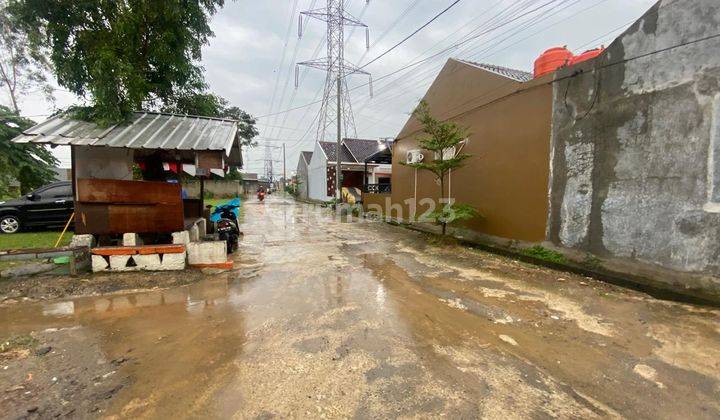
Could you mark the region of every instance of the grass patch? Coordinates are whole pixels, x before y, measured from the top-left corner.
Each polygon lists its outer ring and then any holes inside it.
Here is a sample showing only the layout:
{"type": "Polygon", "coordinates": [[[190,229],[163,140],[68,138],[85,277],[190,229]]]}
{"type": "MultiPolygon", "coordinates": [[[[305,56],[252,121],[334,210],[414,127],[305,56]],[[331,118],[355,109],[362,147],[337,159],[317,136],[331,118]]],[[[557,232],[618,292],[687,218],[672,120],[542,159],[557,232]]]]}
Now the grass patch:
{"type": "Polygon", "coordinates": [[[39,344],[38,340],[29,335],[17,335],[9,338],[0,343],[0,353],[5,353],[17,350],[29,350],[35,348],[39,344]]]}
{"type": "Polygon", "coordinates": [[[602,268],[602,260],[601,260],[593,255],[588,253],[585,258],[582,262],[582,265],[592,270],[598,270],[602,268]]]}
{"type": "Polygon", "coordinates": [[[543,247],[538,245],[531,248],[524,249],[520,252],[524,255],[530,256],[536,258],[546,261],[554,263],[563,264],[567,262],[566,258],[561,254],[555,251],[547,249],[543,247]]]}
{"type": "Polygon", "coordinates": [[[440,246],[438,247],[447,246],[459,245],[459,240],[451,235],[443,235],[431,233],[426,233],[426,237],[427,243],[433,246],[440,246]]]}
{"type": "MultiPolygon", "coordinates": [[[[61,231],[48,231],[44,232],[21,232],[13,234],[0,234],[0,249],[16,249],[39,248],[52,248],[60,235],[61,231]]],[[[73,234],[72,232],[66,232],[59,246],[64,246],[69,244],[73,234]]]]}

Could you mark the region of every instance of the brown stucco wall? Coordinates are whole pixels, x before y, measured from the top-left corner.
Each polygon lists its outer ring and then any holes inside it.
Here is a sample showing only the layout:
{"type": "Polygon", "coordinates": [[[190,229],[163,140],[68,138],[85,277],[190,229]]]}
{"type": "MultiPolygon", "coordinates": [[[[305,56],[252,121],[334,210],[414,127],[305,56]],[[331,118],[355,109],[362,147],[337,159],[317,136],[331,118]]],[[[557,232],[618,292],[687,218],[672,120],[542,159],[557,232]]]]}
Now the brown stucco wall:
{"type": "Polygon", "coordinates": [[[381,215],[388,215],[388,204],[392,202],[390,194],[380,193],[363,193],[363,210],[367,212],[368,211],[377,211],[379,208],[381,215]]]}
{"type": "MultiPolygon", "coordinates": [[[[450,182],[451,194],[459,202],[470,204],[479,210],[483,217],[469,222],[464,226],[482,233],[499,237],[536,242],[542,241],[545,235],[548,201],[549,152],[551,125],[552,87],[537,80],[522,84],[476,69],[458,68],[447,73],[449,65],[459,66],[463,64],[450,61],[431,88],[425,98],[433,115],[450,119],[469,129],[469,141],[462,151],[473,156],[465,161],[464,167],[452,173],[450,182]],[[455,117],[447,110],[469,101],[465,98],[482,98],[484,94],[484,101],[459,110],[461,114],[455,117]],[[487,92],[492,92],[493,98],[487,97],[487,92]]],[[[394,147],[392,182],[393,205],[403,205],[403,215],[410,215],[410,209],[405,200],[414,198],[415,180],[415,169],[401,165],[408,150],[417,148],[417,138],[423,136],[415,122],[409,120],[394,147]]],[[[436,201],[439,196],[439,187],[428,171],[417,171],[417,200],[428,197],[436,201]]],[[[426,161],[432,159],[431,153],[424,151],[426,161]]],[[[426,209],[420,202],[419,213],[426,209]]]]}

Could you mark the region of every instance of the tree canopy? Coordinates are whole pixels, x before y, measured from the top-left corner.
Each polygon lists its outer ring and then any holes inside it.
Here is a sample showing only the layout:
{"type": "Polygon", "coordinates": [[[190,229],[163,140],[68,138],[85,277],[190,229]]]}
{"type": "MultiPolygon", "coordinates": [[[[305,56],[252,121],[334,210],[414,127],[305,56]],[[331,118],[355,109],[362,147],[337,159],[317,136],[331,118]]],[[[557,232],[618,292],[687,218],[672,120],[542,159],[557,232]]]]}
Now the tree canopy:
{"type": "Polygon", "coordinates": [[[85,116],[101,124],[110,124],[126,118],[131,112],[142,108],[143,101],[156,100],[169,104],[183,92],[201,91],[205,87],[200,60],[202,47],[213,34],[209,26],[209,17],[224,5],[224,0],[103,0],[87,1],[65,0],[10,0],[9,10],[19,29],[27,35],[34,52],[47,50],[59,84],[79,96],[89,95],[93,105],[91,114],[85,116]]]}
{"type": "Polygon", "coordinates": [[[426,135],[418,140],[419,147],[433,152],[434,159],[430,161],[414,163],[400,162],[403,164],[417,169],[429,171],[434,174],[440,188],[440,206],[428,214],[428,218],[441,225],[443,236],[446,232],[446,226],[457,221],[467,220],[478,216],[477,210],[466,204],[456,203],[453,197],[446,197],[445,182],[450,170],[462,167],[464,161],[472,155],[459,152],[459,147],[468,137],[467,130],[453,122],[438,120],[431,115],[429,107],[423,100],[414,111],[413,116],[423,125],[423,131],[426,135]]]}
{"type": "Polygon", "coordinates": [[[8,0],[0,0],[0,82],[6,91],[13,110],[16,114],[20,114],[19,99],[30,92],[31,88],[35,88],[46,96],[49,100],[53,101],[52,88],[47,82],[46,75],[49,70],[49,63],[45,55],[31,48],[27,34],[20,31],[14,30],[16,26],[7,10],[8,0]]]}
{"type": "Polygon", "coordinates": [[[23,131],[36,124],[33,121],[19,116],[13,112],[7,107],[0,105],[0,196],[8,196],[10,184],[13,180],[19,181],[21,190],[23,194],[52,181],[56,174],[51,168],[59,163],[47,148],[41,145],[29,143],[24,144],[12,143],[11,140],[23,131]]]}
{"type": "Polygon", "coordinates": [[[217,95],[205,92],[207,93],[191,93],[182,95],[173,101],[172,104],[164,106],[162,111],[175,113],[213,117],[234,119],[240,122],[238,126],[240,136],[243,140],[241,144],[245,146],[254,146],[253,138],[257,136],[256,120],[250,115],[241,109],[235,106],[228,106],[229,102],[225,99],[217,95]]]}

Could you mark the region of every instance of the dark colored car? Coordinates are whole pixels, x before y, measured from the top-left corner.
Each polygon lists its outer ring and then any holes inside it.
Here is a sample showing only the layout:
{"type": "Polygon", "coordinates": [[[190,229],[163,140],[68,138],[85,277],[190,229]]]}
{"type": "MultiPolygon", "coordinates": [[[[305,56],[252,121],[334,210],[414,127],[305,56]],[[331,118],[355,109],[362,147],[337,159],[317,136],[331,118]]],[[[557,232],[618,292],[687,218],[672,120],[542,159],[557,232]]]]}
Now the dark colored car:
{"type": "Polygon", "coordinates": [[[70,181],[54,183],[44,186],[21,198],[0,202],[0,232],[9,234],[18,232],[22,228],[40,227],[44,228],[51,227],[63,227],[74,210],[72,188],[70,181]]]}

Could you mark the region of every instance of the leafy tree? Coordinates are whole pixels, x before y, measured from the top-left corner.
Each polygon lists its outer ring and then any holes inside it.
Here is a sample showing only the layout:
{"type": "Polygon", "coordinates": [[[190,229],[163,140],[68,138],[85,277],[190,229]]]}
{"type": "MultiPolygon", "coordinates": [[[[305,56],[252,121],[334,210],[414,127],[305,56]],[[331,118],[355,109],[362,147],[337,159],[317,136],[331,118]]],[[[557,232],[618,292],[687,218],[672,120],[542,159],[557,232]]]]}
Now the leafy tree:
{"type": "Polygon", "coordinates": [[[156,100],[165,102],[183,91],[202,90],[205,86],[199,61],[201,57],[201,48],[213,34],[208,21],[225,0],[94,0],[88,1],[66,0],[10,0],[9,10],[19,29],[26,33],[34,53],[41,53],[46,45],[59,84],[77,95],[90,95],[93,105],[92,112],[82,115],[101,124],[109,124],[123,120],[129,113],[142,107],[143,101],[156,100]]]}
{"type": "Polygon", "coordinates": [[[466,204],[455,203],[451,197],[446,197],[445,182],[450,170],[460,168],[465,160],[472,155],[456,152],[459,144],[467,138],[467,130],[452,122],[441,121],[433,118],[426,102],[422,101],[412,114],[423,125],[423,131],[428,135],[418,140],[420,147],[434,153],[434,159],[428,162],[412,163],[400,162],[411,167],[432,172],[440,186],[440,206],[428,215],[429,219],[442,226],[442,234],[445,235],[447,225],[458,221],[470,219],[479,215],[475,209],[466,204]]]}
{"type": "Polygon", "coordinates": [[[228,180],[232,180],[241,181],[243,180],[243,176],[241,172],[239,171],[237,167],[233,166],[228,171],[226,175],[225,173],[225,179],[228,180]]]}
{"type": "Polygon", "coordinates": [[[21,185],[21,192],[24,194],[53,180],[55,176],[52,167],[58,164],[57,160],[46,148],[41,145],[30,143],[20,144],[10,142],[13,138],[21,134],[25,130],[35,125],[34,121],[21,117],[14,113],[7,107],[0,105],[0,195],[7,196],[9,192],[9,185],[14,180],[18,180],[21,185]]]}
{"type": "Polygon", "coordinates": [[[252,140],[258,135],[258,131],[255,125],[256,121],[252,116],[239,108],[235,106],[228,106],[229,102],[226,99],[212,93],[194,93],[190,92],[172,100],[170,104],[163,107],[163,111],[175,113],[213,117],[234,119],[240,122],[238,126],[239,134],[242,140],[241,145],[246,146],[255,146],[258,144],[252,140]]]}
{"type": "Polygon", "coordinates": [[[7,0],[0,0],[0,82],[6,90],[13,110],[16,114],[20,113],[18,102],[20,98],[29,92],[31,88],[35,87],[45,95],[48,100],[53,101],[52,88],[47,82],[46,73],[49,69],[49,63],[44,55],[35,53],[30,47],[30,41],[25,33],[15,30],[16,26],[13,22],[7,8],[7,0]]]}

